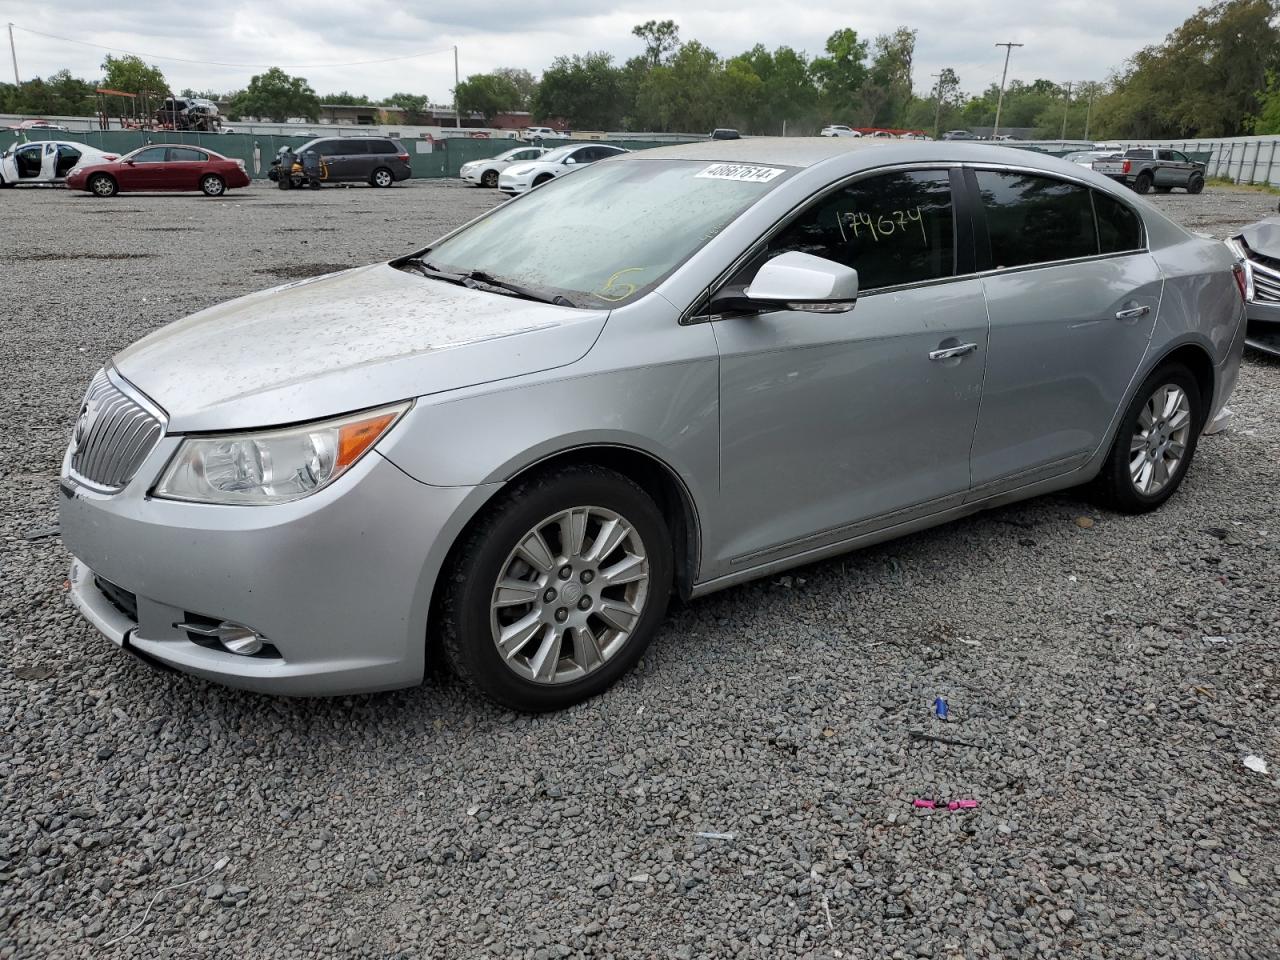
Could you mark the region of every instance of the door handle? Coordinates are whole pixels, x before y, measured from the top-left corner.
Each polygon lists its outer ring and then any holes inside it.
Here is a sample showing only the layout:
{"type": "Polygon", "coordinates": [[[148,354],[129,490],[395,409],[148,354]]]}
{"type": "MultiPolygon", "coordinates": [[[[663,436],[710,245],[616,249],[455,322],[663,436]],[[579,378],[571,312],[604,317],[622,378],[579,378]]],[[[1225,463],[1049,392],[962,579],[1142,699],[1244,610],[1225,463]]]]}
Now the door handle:
{"type": "Polygon", "coordinates": [[[977,350],[977,343],[963,343],[955,346],[937,349],[930,352],[928,357],[933,361],[941,361],[964,356],[977,350]]]}
{"type": "Polygon", "coordinates": [[[1137,319],[1150,313],[1151,308],[1148,304],[1121,310],[1115,314],[1115,319],[1123,321],[1137,319]]]}

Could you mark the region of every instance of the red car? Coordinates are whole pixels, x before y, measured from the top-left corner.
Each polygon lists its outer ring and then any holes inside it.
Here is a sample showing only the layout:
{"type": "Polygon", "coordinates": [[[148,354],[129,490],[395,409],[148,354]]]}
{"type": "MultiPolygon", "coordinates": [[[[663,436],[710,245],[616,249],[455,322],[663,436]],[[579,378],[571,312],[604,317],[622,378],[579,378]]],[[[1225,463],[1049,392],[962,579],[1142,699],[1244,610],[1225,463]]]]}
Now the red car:
{"type": "Polygon", "coordinates": [[[231,159],[205,149],[183,145],[150,145],[134,151],[113,162],[95,163],[77,167],[66,178],[65,185],[70,189],[85,190],[99,197],[110,197],[119,192],[199,190],[209,196],[221,196],[229,189],[247,187],[251,181],[241,161],[231,159]]]}

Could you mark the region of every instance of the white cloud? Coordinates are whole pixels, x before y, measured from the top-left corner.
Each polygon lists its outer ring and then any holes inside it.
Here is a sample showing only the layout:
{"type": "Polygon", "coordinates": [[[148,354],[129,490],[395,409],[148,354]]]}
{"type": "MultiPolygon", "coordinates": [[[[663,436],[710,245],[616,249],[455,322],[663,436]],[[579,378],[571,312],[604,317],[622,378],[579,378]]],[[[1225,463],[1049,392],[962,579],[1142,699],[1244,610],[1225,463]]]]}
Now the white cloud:
{"type": "MultiPolygon", "coordinates": [[[[1041,6],[1009,0],[974,0],[962,8],[935,0],[906,0],[852,12],[830,0],[788,5],[758,0],[704,0],[694,9],[679,6],[642,8],[625,3],[606,9],[585,0],[473,0],[412,7],[393,0],[314,0],[287,8],[254,0],[211,0],[179,9],[157,0],[139,0],[126,9],[92,0],[56,0],[43,4],[0,0],[0,20],[43,32],[151,55],[174,86],[227,90],[243,86],[257,69],[184,63],[163,57],[242,64],[332,64],[432,53],[416,59],[348,67],[313,66],[297,69],[320,94],[343,89],[378,97],[402,90],[427,93],[438,102],[448,102],[453,84],[452,46],[457,43],[462,76],[502,66],[523,66],[538,74],[558,55],[605,49],[621,61],[641,50],[630,26],[649,19],[675,19],[684,39],[697,39],[726,56],[762,43],[771,48],[785,44],[817,55],[831,31],[850,25],[865,39],[903,25],[918,29],[915,69],[917,89],[927,88],[930,74],[947,65],[956,69],[966,90],[977,91],[999,79],[1004,53],[993,44],[1004,39],[1026,44],[1011,55],[1010,79],[1102,80],[1140,47],[1157,42],[1197,8],[1195,0],[1171,4],[1154,0],[1066,0],[1041,6]]],[[[77,75],[96,78],[105,51],[15,30],[19,67],[24,78],[69,68],[77,75]]]]}

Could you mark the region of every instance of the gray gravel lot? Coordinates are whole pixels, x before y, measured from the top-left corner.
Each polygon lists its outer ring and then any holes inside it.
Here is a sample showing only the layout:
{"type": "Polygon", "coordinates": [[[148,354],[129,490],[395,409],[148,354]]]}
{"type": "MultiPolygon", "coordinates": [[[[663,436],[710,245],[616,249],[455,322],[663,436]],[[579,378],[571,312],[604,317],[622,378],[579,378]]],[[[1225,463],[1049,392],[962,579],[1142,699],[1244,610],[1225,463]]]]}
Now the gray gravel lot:
{"type": "MultiPolygon", "coordinates": [[[[445,676],[412,691],[327,701],[272,700],[150,670],[111,647],[73,614],[63,587],[68,558],[56,538],[27,539],[54,522],[57,469],[84,386],[105,357],[157,326],[215,302],[289,278],[393,256],[496,203],[495,195],[449,183],[418,182],[385,191],[362,188],[283,193],[261,184],[223,198],[125,195],[106,202],[51,189],[0,193],[0,282],[7,324],[0,346],[0,490],[3,563],[0,587],[0,957],[832,957],[1093,957],[1280,958],[1280,554],[1280,364],[1250,356],[1237,389],[1231,432],[1205,438],[1182,492],[1153,516],[1117,517],[1067,495],[1017,505],[676,608],[643,665],[604,697],[559,715],[531,718],[502,712],[468,697],[445,676]],[[929,812],[910,805],[921,796],[977,799],[976,810],[929,812]],[[930,717],[934,696],[947,698],[953,722],[930,717]],[[1247,753],[1268,758],[1268,776],[1243,768],[1247,753]],[[957,742],[913,740],[912,730],[957,742]]],[[[1155,198],[1185,224],[1220,235],[1275,208],[1273,196],[1212,190],[1155,198]]]]}

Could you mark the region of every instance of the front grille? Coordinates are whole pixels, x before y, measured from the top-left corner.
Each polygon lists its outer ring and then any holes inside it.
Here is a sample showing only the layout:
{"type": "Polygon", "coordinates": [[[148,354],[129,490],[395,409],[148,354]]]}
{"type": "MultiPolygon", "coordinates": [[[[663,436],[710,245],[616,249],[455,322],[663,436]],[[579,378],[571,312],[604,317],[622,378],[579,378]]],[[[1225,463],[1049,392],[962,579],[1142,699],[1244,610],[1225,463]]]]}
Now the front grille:
{"type": "Polygon", "coordinates": [[[118,491],[128,483],[161,436],[162,426],[156,418],[112,383],[104,370],[99,372],[91,383],[74,430],[72,442],[71,471],[76,478],[108,491],[118,491]]]}

